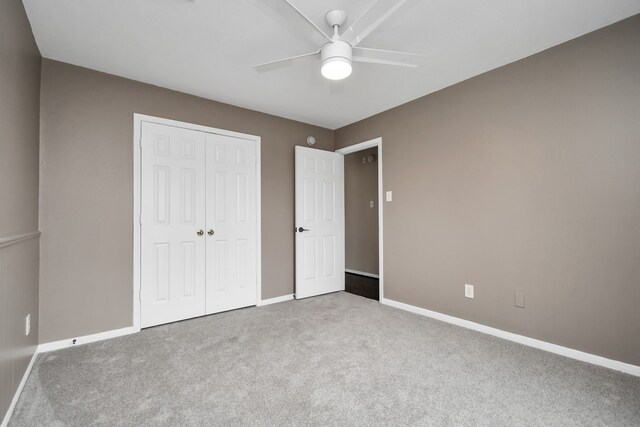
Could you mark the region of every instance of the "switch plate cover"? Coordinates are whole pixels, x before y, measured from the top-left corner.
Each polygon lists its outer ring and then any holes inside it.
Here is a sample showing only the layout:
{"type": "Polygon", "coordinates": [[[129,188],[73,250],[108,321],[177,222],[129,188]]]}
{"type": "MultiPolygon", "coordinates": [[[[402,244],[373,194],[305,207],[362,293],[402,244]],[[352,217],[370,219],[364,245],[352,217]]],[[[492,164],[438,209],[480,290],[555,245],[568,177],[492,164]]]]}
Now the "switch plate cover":
{"type": "Polygon", "coordinates": [[[469,284],[465,284],[465,289],[464,294],[465,292],[465,297],[470,298],[474,298],[474,285],[469,284]]]}

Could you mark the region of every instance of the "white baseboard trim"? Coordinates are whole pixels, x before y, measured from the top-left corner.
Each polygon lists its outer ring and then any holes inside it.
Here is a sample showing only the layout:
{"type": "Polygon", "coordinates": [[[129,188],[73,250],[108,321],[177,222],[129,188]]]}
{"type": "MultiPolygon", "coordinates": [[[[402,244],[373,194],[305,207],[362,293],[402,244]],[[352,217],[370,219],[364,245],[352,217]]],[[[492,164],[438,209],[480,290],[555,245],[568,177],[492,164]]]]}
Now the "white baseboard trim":
{"type": "Polygon", "coordinates": [[[28,366],[17,388],[13,398],[9,407],[0,426],[1,427],[7,427],[9,421],[12,415],[23,389],[30,374],[33,366],[38,354],[37,347],[36,347],[30,361],[28,366]]]}
{"type": "Polygon", "coordinates": [[[293,294],[288,294],[290,295],[286,295],[278,297],[263,300],[259,301],[256,305],[260,307],[260,306],[264,306],[268,305],[287,301],[295,299],[293,294]]]}
{"type": "Polygon", "coordinates": [[[345,269],[345,272],[348,273],[364,276],[374,278],[379,279],[379,275],[377,274],[369,273],[351,269],[345,269]]]}
{"type": "Polygon", "coordinates": [[[614,360],[577,350],[550,343],[532,338],[505,331],[484,325],[415,306],[392,300],[383,298],[380,302],[386,305],[428,317],[476,331],[494,336],[528,346],[578,360],[640,377],[640,366],[630,364],[614,360]]]}
{"type": "Polygon", "coordinates": [[[43,353],[80,345],[127,335],[138,332],[133,326],[119,329],[107,331],[90,335],[67,339],[41,344],[38,347],[38,353],[43,353]]]}

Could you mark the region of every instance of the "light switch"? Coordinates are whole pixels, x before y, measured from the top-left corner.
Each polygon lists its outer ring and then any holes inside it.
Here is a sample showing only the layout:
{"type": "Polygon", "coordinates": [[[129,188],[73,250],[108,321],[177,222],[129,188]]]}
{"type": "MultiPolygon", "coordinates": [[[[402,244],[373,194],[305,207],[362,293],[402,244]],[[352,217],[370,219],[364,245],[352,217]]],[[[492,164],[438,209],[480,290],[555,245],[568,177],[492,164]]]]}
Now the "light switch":
{"type": "Polygon", "coordinates": [[[465,297],[473,299],[474,297],[474,285],[469,284],[465,284],[464,291],[464,295],[465,297]]]}
{"type": "Polygon", "coordinates": [[[391,202],[392,200],[392,191],[387,191],[386,194],[386,200],[387,202],[391,202]]]}

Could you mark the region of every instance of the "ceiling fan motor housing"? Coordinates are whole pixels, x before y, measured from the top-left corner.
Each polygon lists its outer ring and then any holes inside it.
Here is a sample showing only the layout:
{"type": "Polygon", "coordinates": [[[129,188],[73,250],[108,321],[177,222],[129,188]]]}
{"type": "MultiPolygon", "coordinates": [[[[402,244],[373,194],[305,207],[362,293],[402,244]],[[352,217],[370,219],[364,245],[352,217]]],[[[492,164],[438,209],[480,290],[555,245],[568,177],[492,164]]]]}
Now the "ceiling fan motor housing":
{"type": "Polygon", "coordinates": [[[321,74],[326,78],[332,80],[341,80],[349,76],[352,71],[352,47],[347,43],[339,39],[336,35],[332,42],[325,44],[321,49],[321,57],[322,61],[321,74]]]}
{"type": "Polygon", "coordinates": [[[323,63],[327,60],[335,58],[343,58],[352,61],[352,47],[347,43],[343,41],[339,40],[335,40],[331,42],[324,45],[321,50],[321,58],[323,63]]]}

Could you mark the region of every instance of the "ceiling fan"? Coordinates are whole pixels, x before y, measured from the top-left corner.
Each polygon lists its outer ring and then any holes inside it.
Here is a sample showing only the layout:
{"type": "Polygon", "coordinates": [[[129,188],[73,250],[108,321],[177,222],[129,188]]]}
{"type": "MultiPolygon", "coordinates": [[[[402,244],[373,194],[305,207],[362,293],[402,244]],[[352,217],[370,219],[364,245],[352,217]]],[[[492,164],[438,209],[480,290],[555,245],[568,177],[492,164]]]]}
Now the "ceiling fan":
{"type": "Polygon", "coordinates": [[[332,80],[340,80],[349,76],[352,71],[352,61],[409,67],[418,67],[416,63],[409,62],[422,56],[418,54],[385,50],[357,47],[363,40],[393,13],[408,0],[377,0],[347,29],[340,33],[340,29],[346,21],[348,15],[342,10],[332,10],[326,13],[325,20],[333,30],[333,35],[329,36],[306,16],[289,0],[283,0],[301,16],[316,31],[327,41],[318,51],[256,65],[252,68],[262,71],[270,69],[272,65],[282,63],[291,63],[299,58],[319,56],[322,62],[321,73],[325,78],[332,80]]]}

